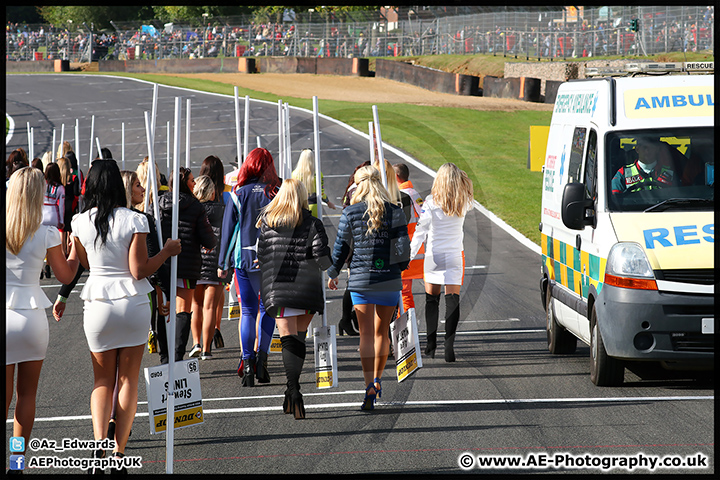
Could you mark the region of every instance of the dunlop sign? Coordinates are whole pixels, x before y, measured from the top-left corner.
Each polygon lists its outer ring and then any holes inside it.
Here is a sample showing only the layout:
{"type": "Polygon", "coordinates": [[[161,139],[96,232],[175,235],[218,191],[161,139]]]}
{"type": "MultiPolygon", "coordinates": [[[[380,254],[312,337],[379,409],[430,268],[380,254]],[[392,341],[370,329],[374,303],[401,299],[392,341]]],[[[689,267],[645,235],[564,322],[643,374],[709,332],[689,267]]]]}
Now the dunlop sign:
{"type": "MultiPolygon", "coordinates": [[[[204,421],[198,359],[195,358],[174,363],[174,429],[182,428],[202,423],[204,421]]],[[[168,375],[168,364],[144,369],[148,398],[148,405],[150,428],[150,433],[155,434],[165,431],[167,427],[167,405],[168,375]]]]}
{"type": "Polygon", "coordinates": [[[420,347],[416,321],[413,308],[401,315],[390,324],[390,331],[396,362],[396,370],[399,383],[401,382],[417,371],[422,367],[422,360],[420,354],[420,347]]]}
{"type": "Polygon", "coordinates": [[[314,346],[315,364],[316,388],[329,388],[337,386],[337,354],[335,336],[335,325],[323,326],[314,329],[314,346]]]}

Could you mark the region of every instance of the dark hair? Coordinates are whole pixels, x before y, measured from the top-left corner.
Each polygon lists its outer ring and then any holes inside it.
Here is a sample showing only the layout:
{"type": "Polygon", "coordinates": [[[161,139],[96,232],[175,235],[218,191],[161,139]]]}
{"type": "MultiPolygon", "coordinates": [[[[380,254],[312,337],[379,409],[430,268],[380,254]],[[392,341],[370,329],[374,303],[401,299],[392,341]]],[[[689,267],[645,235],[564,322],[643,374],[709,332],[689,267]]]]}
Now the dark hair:
{"type": "Polygon", "coordinates": [[[224,190],[224,168],[221,160],[217,156],[211,155],[203,160],[200,170],[199,176],[206,175],[210,177],[215,186],[215,201],[220,202],[222,194],[224,190]]]}
{"type": "Polygon", "coordinates": [[[12,174],[13,173],[21,168],[29,166],[28,161],[23,149],[19,148],[11,152],[6,161],[6,179],[9,179],[12,174]]]}
{"type": "Polygon", "coordinates": [[[397,164],[393,164],[393,170],[394,168],[396,174],[401,181],[405,182],[408,180],[409,176],[409,170],[406,164],[402,163],[395,163],[397,164]]]}
{"type": "Polygon", "coordinates": [[[10,153],[6,161],[6,165],[10,165],[15,161],[22,161],[26,163],[26,166],[28,166],[28,160],[26,152],[21,148],[17,148],[10,153]]]}
{"type": "Polygon", "coordinates": [[[249,183],[252,179],[256,179],[261,183],[266,184],[265,193],[267,197],[272,198],[276,194],[281,182],[276,172],[272,156],[268,150],[263,148],[254,148],[248,155],[242,165],[238,174],[238,180],[236,185],[239,187],[249,183]]]}
{"type": "Polygon", "coordinates": [[[41,159],[37,157],[36,158],[35,157],[31,163],[31,166],[40,170],[41,171],[43,171],[43,163],[41,159]]]}
{"type": "Polygon", "coordinates": [[[113,159],[112,153],[111,152],[108,148],[104,147],[101,149],[102,158],[107,160],[108,159],[113,159]]]}
{"type": "Polygon", "coordinates": [[[59,167],[57,163],[51,162],[46,166],[45,171],[45,178],[47,183],[53,185],[62,185],[61,175],[59,167]]]}
{"type": "Polygon", "coordinates": [[[78,163],[77,158],[74,152],[73,151],[70,151],[66,152],[65,157],[69,160],[71,168],[74,170],[78,170],[78,163]]]}
{"type": "Polygon", "coordinates": [[[83,212],[88,211],[93,208],[97,208],[94,224],[99,235],[95,238],[101,240],[101,244],[105,244],[109,230],[109,219],[112,215],[115,208],[125,206],[127,202],[123,180],[117,163],[113,160],[104,160],[100,159],[93,162],[88,174],[85,185],[85,207],[83,212]]]}
{"type": "MultiPolygon", "coordinates": [[[[193,192],[188,185],[188,181],[191,174],[191,169],[180,166],[179,169],[179,181],[180,183],[179,188],[179,192],[188,194],[194,196],[193,192]]],[[[173,191],[173,179],[174,175],[171,175],[169,182],[169,189],[173,191]]]]}

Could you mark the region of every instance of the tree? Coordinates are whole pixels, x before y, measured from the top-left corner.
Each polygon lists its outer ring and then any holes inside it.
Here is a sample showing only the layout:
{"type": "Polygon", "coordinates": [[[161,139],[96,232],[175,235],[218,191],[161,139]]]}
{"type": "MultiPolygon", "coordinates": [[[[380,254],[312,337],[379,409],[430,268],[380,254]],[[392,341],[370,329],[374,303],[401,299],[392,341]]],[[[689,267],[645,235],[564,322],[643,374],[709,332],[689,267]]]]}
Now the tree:
{"type": "Polygon", "coordinates": [[[43,19],[36,6],[6,6],[6,21],[10,23],[35,24],[42,23],[43,19]]]}
{"type": "Polygon", "coordinates": [[[92,22],[95,29],[110,28],[111,26],[110,21],[124,21],[139,20],[149,15],[153,15],[152,11],[148,11],[147,7],[127,6],[115,6],[90,5],[86,6],[45,6],[39,7],[39,11],[44,21],[59,26],[64,26],[70,21],[77,26],[82,26],[84,21],[89,27],[92,22]]]}
{"type": "MultiPolygon", "coordinates": [[[[195,22],[202,18],[203,14],[208,14],[208,17],[241,15],[250,13],[253,8],[238,6],[213,6],[188,5],[184,6],[152,6],[154,17],[164,23],[171,22],[188,23],[195,22]]],[[[264,7],[254,7],[258,9],[264,7]]]]}

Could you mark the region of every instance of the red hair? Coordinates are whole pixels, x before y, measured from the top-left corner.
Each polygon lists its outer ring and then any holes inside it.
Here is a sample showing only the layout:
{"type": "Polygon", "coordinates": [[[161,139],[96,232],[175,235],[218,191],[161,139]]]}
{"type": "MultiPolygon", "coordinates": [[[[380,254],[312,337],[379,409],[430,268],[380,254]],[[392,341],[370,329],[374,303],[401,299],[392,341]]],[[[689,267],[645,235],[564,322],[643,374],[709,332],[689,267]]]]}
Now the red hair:
{"type": "Polygon", "coordinates": [[[268,197],[273,197],[279,188],[281,181],[277,175],[272,156],[268,150],[263,148],[254,148],[248,155],[242,165],[239,173],[236,188],[241,187],[253,180],[266,184],[265,192],[268,197]]]}

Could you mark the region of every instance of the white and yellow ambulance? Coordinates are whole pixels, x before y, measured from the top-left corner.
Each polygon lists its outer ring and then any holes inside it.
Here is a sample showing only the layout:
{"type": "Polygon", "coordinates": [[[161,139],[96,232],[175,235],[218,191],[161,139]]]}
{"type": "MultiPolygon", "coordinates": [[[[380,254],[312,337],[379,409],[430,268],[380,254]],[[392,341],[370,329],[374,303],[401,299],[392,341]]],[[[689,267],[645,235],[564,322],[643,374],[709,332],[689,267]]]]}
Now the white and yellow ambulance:
{"type": "Polygon", "coordinates": [[[546,152],[541,212],[542,260],[540,287],[547,314],[548,349],[554,354],[575,352],[578,338],[591,347],[591,382],[603,386],[622,384],[627,361],[657,361],[667,368],[711,368],[714,352],[714,74],[689,74],[691,66],[680,64],[679,73],[668,75],[593,78],[567,82],[560,86],[553,113],[546,152]]]}

